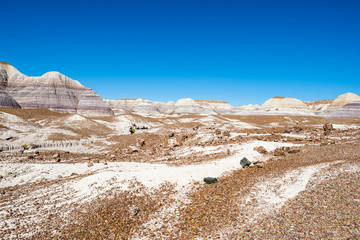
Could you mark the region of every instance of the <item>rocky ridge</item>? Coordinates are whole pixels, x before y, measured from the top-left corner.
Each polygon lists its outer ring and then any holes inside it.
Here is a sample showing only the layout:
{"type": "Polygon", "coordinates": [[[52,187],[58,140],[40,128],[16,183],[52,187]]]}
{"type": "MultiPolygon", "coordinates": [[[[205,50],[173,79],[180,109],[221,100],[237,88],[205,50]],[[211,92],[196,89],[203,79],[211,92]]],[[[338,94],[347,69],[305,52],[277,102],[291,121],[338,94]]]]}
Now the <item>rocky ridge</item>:
{"type": "Polygon", "coordinates": [[[56,112],[74,113],[92,116],[107,116],[131,113],[144,116],[150,116],[159,117],[169,115],[189,114],[210,115],[292,115],[334,117],[334,116],[347,117],[357,116],[357,109],[349,106],[339,112],[338,110],[346,105],[356,101],[360,101],[360,96],[353,93],[347,93],[340,95],[336,100],[322,100],[305,102],[291,97],[281,97],[277,96],[269,99],[262,106],[258,105],[251,105],[235,107],[224,101],[210,100],[194,100],[190,98],[180,99],[176,102],[171,101],[167,103],[151,101],[146,99],[121,99],[115,100],[103,99],[95,92],[91,89],[87,88],[77,81],[73,80],[58,72],[49,72],[39,77],[33,77],[24,75],[14,67],[7,63],[2,62],[0,65],[0,106],[12,108],[47,108],[56,112]]]}
{"type": "Polygon", "coordinates": [[[262,106],[258,105],[251,105],[235,107],[224,101],[210,100],[194,100],[190,98],[180,99],[175,103],[171,101],[167,103],[155,102],[145,99],[122,99],[114,100],[104,99],[105,103],[112,108],[116,114],[132,113],[145,116],[156,116],[172,114],[189,114],[212,115],[289,115],[312,116],[320,115],[323,116],[330,116],[329,113],[339,109],[342,105],[339,103],[350,103],[352,99],[356,99],[357,94],[348,93],[338,97],[336,101],[328,100],[309,101],[305,102],[291,97],[284,97],[276,96],[266,101],[262,106]]]}

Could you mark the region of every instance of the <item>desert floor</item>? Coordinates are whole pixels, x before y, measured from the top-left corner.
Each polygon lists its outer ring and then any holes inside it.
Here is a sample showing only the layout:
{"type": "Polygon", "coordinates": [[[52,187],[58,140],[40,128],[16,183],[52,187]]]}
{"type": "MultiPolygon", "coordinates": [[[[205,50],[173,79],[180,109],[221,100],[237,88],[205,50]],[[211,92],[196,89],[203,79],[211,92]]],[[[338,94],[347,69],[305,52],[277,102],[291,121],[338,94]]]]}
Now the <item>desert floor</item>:
{"type": "Polygon", "coordinates": [[[317,117],[295,116],[206,116],[194,115],[145,117],[131,114],[97,118],[70,114],[55,113],[48,110],[26,110],[0,109],[0,208],[0,239],[360,239],[360,119],[328,119],[317,117]],[[207,184],[202,180],[207,177],[217,178],[217,183],[207,184]],[[239,162],[245,157],[252,165],[243,167],[239,162]],[[323,127],[325,123],[332,123],[334,129],[325,131],[323,127]],[[136,130],[134,134],[129,134],[129,128],[133,123],[136,130]]]}

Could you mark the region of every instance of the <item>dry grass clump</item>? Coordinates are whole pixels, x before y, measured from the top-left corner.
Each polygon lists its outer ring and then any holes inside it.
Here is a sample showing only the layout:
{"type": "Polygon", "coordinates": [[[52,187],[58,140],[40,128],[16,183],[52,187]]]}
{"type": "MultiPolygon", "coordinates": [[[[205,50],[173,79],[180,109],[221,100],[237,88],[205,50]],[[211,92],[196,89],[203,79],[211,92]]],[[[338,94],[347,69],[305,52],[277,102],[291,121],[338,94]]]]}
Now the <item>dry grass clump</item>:
{"type": "Polygon", "coordinates": [[[149,220],[149,217],[167,201],[167,196],[173,192],[173,186],[169,184],[165,184],[160,188],[149,193],[144,186],[139,183],[134,183],[128,191],[114,190],[110,191],[91,202],[74,211],[69,219],[68,224],[64,223],[59,224],[53,228],[49,228],[42,232],[40,232],[32,237],[34,239],[52,239],[56,238],[61,239],[127,239],[133,234],[138,231],[142,224],[149,220]]]}

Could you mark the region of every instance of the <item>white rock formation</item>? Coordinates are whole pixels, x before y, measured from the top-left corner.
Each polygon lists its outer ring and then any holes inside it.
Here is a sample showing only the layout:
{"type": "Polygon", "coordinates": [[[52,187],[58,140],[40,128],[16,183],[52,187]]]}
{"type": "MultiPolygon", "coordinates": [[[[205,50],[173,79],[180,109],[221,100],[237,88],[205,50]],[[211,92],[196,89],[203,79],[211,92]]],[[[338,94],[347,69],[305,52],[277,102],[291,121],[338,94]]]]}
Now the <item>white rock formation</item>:
{"type": "Polygon", "coordinates": [[[183,99],[179,99],[175,104],[175,108],[174,113],[185,114],[193,114],[212,115],[217,115],[217,113],[212,109],[210,105],[203,104],[203,106],[194,100],[190,98],[187,98],[183,99]]]}
{"type": "Polygon", "coordinates": [[[301,100],[290,97],[282,97],[276,96],[266,101],[262,106],[262,108],[270,114],[278,114],[299,115],[314,115],[314,113],[310,111],[307,105],[303,102],[301,100]]]}
{"type": "Polygon", "coordinates": [[[355,101],[360,101],[360,96],[357,95],[353,93],[348,92],[348,93],[343,94],[339,96],[330,104],[329,109],[336,109],[341,107],[349,103],[351,103],[355,101]]]}

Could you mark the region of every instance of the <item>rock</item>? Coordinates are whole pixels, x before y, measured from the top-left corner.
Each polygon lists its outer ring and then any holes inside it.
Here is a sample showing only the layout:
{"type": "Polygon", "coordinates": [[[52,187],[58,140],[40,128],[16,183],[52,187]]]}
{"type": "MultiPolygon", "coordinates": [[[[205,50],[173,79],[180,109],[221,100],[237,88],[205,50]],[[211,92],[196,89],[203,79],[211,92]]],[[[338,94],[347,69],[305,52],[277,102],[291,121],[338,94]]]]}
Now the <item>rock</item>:
{"type": "Polygon", "coordinates": [[[88,165],[86,166],[91,167],[95,165],[91,162],[88,162],[88,165]]]}
{"type": "Polygon", "coordinates": [[[139,152],[139,149],[137,147],[133,146],[129,146],[129,148],[131,153],[138,152],[139,152]]]}
{"type": "Polygon", "coordinates": [[[281,148],[276,148],[274,151],[274,156],[284,156],[285,155],[285,151],[281,148]]]}
{"type": "Polygon", "coordinates": [[[324,132],[328,132],[334,130],[333,125],[330,123],[325,123],[323,126],[323,128],[324,132]]]}
{"type": "MultiPolygon", "coordinates": [[[[16,108],[45,108],[59,112],[76,113],[86,115],[92,115],[96,116],[100,115],[110,116],[114,115],[113,111],[105,103],[99,95],[91,89],[85,87],[78,82],[67,77],[58,72],[49,72],[39,77],[32,77],[24,75],[15,68],[9,64],[1,62],[0,65],[0,77],[3,84],[3,87],[6,91],[14,100],[9,99],[4,94],[5,100],[16,108]]],[[[0,102],[2,95],[0,90],[0,92],[0,102]]]]}
{"type": "Polygon", "coordinates": [[[300,152],[300,150],[298,149],[291,149],[287,151],[289,154],[294,154],[300,152]]]}
{"type": "Polygon", "coordinates": [[[263,168],[264,167],[264,163],[259,161],[257,161],[253,163],[255,167],[259,168],[263,168]]]}
{"type": "Polygon", "coordinates": [[[61,159],[59,158],[55,161],[57,162],[61,162],[61,159]]]}
{"type": "Polygon", "coordinates": [[[260,153],[264,154],[268,153],[266,149],[262,146],[257,146],[259,147],[255,147],[254,150],[260,153]]]}
{"type": "Polygon", "coordinates": [[[53,155],[52,154],[52,158],[59,158],[60,156],[60,154],[58,153],[53,155]]]}
{"type": "Polygon", "coordinates": [[[217,178],[211,177],[206,177],[202,180],[207,184],[217,183],[215,182],[217,182],[217,178]]]}
{"type": "Polygon", "coordinates": [[[216,129],[215,132],[216,135],[220,135],[221,134],[221,130],[220,129],[216,129]]]}
{"type": "Polygon", "coordinates": [[[136,207],[138,206],[134,206],[130,208],[130,214],[133,216],[135,216],[139,214],[140,212],[140,208],[136,207]]]}
{"type": "Polygon", "coordinates": [[[175,133],[173,132],[169,134],[169,138],[171,138],[175,136],[175,133]]]}
{"type": "Polygon", "coordinates": [[[137,145],[138,147],[142,147],[145,146],[145,140],[141,139],[137,139],[137,145]]]}
{"type": "Polygon", "coordinates": [[[223,137],[224,136],[230,137],[230,131],[228,130],[229,131],[224,131],[223,133],[223,137]]]}
{"type": "Polygon", "coordinates": [[[34,159],[36,157],[32,155],[30,155],[26,158],[30,159],[34,159]]]}
{"type": "Polygon", "coordinates": [[[241,159],[240,164],[243,168],[247,167],[251,165],[251,163],[248,159],[244,157],[245,158],[241,159]]]}
{"type": "Polygon", "coordinates": [[[303,130],[298,124],[294,127],[293,126],[293,131],[296,131],[294,132],[298,133],[303,130]]]}

